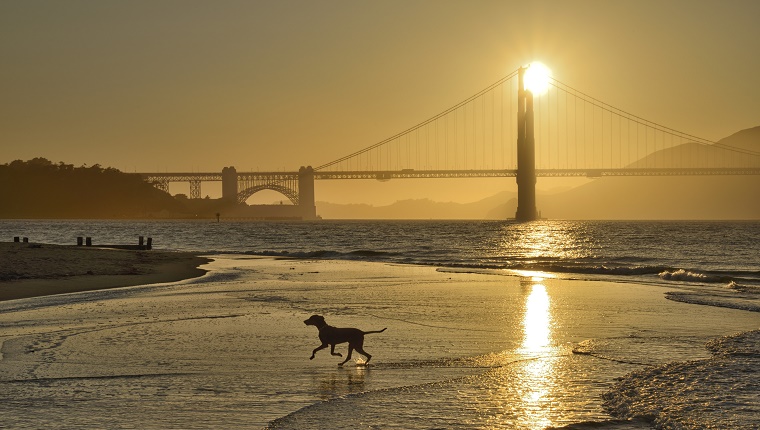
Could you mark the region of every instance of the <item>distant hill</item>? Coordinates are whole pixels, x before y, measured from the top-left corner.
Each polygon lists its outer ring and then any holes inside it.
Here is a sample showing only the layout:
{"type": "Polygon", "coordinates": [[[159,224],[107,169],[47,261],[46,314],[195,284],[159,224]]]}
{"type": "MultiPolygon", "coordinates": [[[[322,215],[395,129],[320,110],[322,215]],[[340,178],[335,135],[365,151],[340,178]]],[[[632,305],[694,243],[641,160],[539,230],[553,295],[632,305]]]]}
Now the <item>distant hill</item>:
{"type": "Polygon", "coordinates": [[[427,199],[420,199],[402,200],[386,206],[375,206],[364,204],[336,204],[325,202],[317,202],[318,214],[325,219],[487,219],[492,216],[502,220],[494,210],[502,203],[511,199],[515,201],[516,208],[516,193],[508,192],[503,192],[493,196],[476,202],[465,204],[450,202],[437,202],[427,199]]]}
{"type": "MultiPolygon", "coordinates": [[[[760,219],[760,176],[676,176],[672,177],[604,177],[564,193],[537,199],[542,215],[549,218],[576,219],[719,219],[723,220],[760,219]]],[[[659,151],[633,163],[632,167],[654,166],[673,157],[716,157],[717,150],[708,146],[689,143],[681,146],[659,151]]],[[[760,153],[760,127],[754,127],[734,134],[716,143],[760,153]]]]}
{"type": "Polygon", "coordinates": [[[719,144],[730,146],[737,148],[756,152],[760,152],[760,126],[747,129],[738,132],[717,142],[719,144]]]}
{"type": "MultiPolygon", "coordinates": [[[[760,219],[760,176],[675,176],[671,177],[601,177],[585,185],[562,192],[537,194],[538,208],[543,217],[554,219],[677,219],[681,220],[700,219],[732,220],[747,219],[760,219]]],[[[322,202],[317,203],[318,212],[323,218],[344,219],[505,219],[514,217],[517,205],[516,193],[504,192],[474,203],[466,204],[432,202],[428,199],[400,201],[388,206],[376,207],[369,205],[339,205],[322,202]]],[[[629,167],[653,167],[666,164],[672,159],[687,157],[713,157],[720,152],[715,148],[695,143],[687,143],[676,147],[662,150],[632,163],[629,167]]],[[[740,131],[716,143],[760,153],[760,126],[740,131]]]]}
{"type": "Polygon", "coordinates": [[[184,206],[170,195],[145,182],[137,175],[124,173],[112,168],[103,168],[98,165],[87,167],[76,167],[62,162],[55,164],[44,158],[36,158],[25,162],[18,160],[0,166],[0,218],[149,218],[161,216],[177,216],[184,212],[184,206]]]}

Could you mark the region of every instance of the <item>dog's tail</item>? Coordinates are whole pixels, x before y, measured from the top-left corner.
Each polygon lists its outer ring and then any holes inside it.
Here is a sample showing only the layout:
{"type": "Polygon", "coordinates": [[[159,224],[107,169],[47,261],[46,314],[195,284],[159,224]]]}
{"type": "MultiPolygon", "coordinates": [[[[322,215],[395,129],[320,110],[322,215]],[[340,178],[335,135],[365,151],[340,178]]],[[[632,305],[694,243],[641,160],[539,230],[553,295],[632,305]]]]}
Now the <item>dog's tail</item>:
{"type": "Polygon", "coordinates": [[[380,333],[384,332],[387,328],[383,328],[382,330],[374,331],[369,331],[363,332],[364,335],[369,334],[380,333]]]}

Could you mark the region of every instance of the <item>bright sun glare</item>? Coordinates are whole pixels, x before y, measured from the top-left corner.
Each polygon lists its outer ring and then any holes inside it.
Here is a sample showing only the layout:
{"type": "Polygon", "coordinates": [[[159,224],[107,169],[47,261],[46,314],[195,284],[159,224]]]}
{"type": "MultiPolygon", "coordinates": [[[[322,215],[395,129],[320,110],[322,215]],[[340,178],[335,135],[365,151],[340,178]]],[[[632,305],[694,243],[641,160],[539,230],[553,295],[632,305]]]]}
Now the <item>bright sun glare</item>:
{"type": "Polygon", "coordinates": [[[532,62],[529,66],[524,75],[524,83],[525,89],[529,91],[536,96],[543,94],[548,90],[550,77],[551,77],[551,70],[543,64],[539,62],[532,62]]]}

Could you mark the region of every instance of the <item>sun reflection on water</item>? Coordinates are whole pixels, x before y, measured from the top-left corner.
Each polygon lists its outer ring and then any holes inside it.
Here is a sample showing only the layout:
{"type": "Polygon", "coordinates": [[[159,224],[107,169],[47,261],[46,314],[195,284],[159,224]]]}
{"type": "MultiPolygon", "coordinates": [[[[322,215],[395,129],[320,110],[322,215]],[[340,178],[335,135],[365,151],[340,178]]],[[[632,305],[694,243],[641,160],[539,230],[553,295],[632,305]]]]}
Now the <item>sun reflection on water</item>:
{"type": "Polygon", "coordinates": [[[523,224],[509,224],[502,229],[497,248],[498,255],[504,258],[513,258],[523,261],[572,260],[585,258],[593,256],[596,246],[595,241],[583,225],[572,223],[555,222],[549,223],[536,222],[523,224]]]}
{"type": "Polygon", "coordinates": [[[520,352],[527,354],[537,354],[545,352],[550,346],[551,325],[550,306],[549,296],[544,285],[540,283],[534,283],[531,288],[531,292],[526,299],[525,310],[525,314],[523,320],[523,340],[520,352]]]}
{"type": "Polygon", "coordinates": [[[532,278],[530,284],[530,292],[525,300],[525,311],[523,321],[523,340],[518,352],[527,358],[517,371],[518,380],[521,386],[521,397],[523,412],[522,417],[524,428],[542,428],[552,425],[551,421],[554,393],[556,389],[553,351],[552,342],[552,321],[550,297],[540,278],[532,278]]]}

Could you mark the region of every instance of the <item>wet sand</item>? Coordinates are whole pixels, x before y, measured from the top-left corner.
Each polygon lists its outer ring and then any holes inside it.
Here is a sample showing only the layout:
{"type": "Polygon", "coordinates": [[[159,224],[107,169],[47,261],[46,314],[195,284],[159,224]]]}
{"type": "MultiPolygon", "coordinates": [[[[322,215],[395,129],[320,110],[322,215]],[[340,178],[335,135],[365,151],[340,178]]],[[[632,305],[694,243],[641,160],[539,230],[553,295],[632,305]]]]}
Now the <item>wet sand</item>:
{"type": "MultiPolygon", "coordinates": [[[[617,380],[638,370],[654,371],[670,363],[710,359],[705,343],[717,337],[757,328],[757,315],[748,311],[688,304],[665,299],[665,293],[674,288],[553,278],[526,273],[521,276],[462,272],[425,267],[349,261],[272,259],[243,256],[219,256],[206,266],[211,272],[202,278],[157,286],[94,291],[80,295],[38,297],[31,300],[0,303],[0,427],[143,428],[324,428],[326,422],[332,428],[549,428],[584,423],[572,428],[651,429],[649,420],[615,420],[603,406],[603,395],[613,389],[617,380]],[[351,362],[338,368],[339,359],[322,350],[310,361],[311,350],[319,345],[316,330],[302,322],[316,312],[336,326],[388,331],[368,337],[365,349],[374,355],[370,367],[351,362]]],[[[711,411],[716,403],[709,398],[687,411],[711,411]]],[[[657,401],[654,413],[668,417],[667,402],[657,401]]],[[[701,423],[724,423],[707,415],[701,423]]],[[[751,429],[753,421],[736,421],[751,429]]],[[[747,407],[747,400],[730,410],[747,407]]],[[[335,350],[346,354],[345,344],[335,350]]]]}
{"type": "Polygon", "coordinates": [[[0,243],[0,301],[51,295],[176,281],[197,277],[207,272],[199,267],[211,260],[189,253],[158,251],[154,250],[144,251],[27,243],[0,243]]]}

